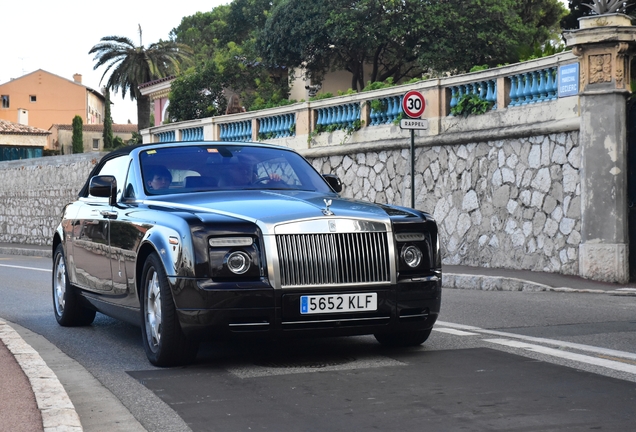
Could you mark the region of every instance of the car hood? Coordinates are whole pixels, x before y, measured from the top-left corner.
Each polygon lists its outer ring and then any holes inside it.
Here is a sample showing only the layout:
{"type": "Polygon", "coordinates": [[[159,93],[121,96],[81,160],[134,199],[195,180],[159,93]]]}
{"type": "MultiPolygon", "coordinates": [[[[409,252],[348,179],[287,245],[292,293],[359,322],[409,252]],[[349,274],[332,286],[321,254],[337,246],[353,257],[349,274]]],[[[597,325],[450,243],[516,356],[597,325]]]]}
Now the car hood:
{"type": "Polygon", "coordinates": [[[187,211],[195,214],[204,222],[219,214],[271,225],[290,221],[325,217],[375,220],[385,222],[389,222],[389,216],[413,217],[418,215],[405,209],[342,198],[334,194],[327,194],[305,191],[292,191],[261,190],[257,191],[231,191],[205,192],[159,197],[146,203],[187,211]],[[333,214],[327,211],[327,204],[331,200],[328,210],[333,214]]]}

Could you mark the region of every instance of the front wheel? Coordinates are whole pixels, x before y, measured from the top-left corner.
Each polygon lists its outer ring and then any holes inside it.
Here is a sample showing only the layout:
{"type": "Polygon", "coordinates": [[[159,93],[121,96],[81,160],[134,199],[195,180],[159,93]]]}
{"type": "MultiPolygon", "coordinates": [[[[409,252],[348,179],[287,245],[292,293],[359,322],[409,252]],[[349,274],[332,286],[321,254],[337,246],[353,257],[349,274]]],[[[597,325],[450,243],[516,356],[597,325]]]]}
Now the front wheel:
{"type": "Polygon", "coordinates": [[[420,345],[427,340],[431,333],[432,329],[420,330],[391,333],[378,333],[373,335],[379,343],[386,346],[395,347],[411,347],[420,345]]]}
{"type": "Polygon", "coordinates": [[[96,314],[95,310],[87,308],[80,304],[80,300],[74,292],[74,287],[70,284],[66,267],[63,247],[60,243],[56,248],[53,259],[52,293],[55,318],[61,326],[86,326],[91,324],[94,320],[96,314]]]}
{"type": "Polygon", "coordinates": [[[195,360],[198,349],[198,343],[189,340],[184,336],[178,321],[176,310],[166,275],[161,260],[154,252],[147,259],[144,265],[142,276],[141,309],[143,315],[142,332],[144,349],[149,360],[152,364],[162,367],[182,365],[190,363],[195,360]]]}

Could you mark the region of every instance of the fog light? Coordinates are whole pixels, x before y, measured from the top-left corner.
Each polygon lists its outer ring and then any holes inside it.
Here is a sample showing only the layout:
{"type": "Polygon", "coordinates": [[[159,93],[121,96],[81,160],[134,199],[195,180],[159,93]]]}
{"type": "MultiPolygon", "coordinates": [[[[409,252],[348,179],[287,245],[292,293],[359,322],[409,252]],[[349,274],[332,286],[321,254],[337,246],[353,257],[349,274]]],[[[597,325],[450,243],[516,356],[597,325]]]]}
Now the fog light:
{"type": "Polygon", "coordinates": [[[416,268],[421,263],[422,257],[422,253],[418,247],[411,245],[410,246],[406,246],[402,249],[401,256],[407,265],[412,268],[416,268]]]}
{"type": "Polygon", "coordinates": [[[226,264],[229,270],[235,274],[239,275],[245,273],[249,270],[251,263],[251,258],[246,252],[236,251],[229,254],[226,259],[226,264]]]}

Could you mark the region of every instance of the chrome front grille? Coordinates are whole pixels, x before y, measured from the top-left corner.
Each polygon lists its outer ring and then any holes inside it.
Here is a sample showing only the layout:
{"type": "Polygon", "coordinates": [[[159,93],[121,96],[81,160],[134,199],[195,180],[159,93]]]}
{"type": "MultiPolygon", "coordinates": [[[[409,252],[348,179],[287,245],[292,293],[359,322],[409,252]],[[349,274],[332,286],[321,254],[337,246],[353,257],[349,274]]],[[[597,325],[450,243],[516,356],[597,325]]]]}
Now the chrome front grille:
{"type": "Polygon", "coordinates": [[[389,249],[386,232],[357,232],[353,233],[293,234],[276,235],[280,271],[281,287],[337,285],[373,283],[386,283],[390,281],[389,249]]]}

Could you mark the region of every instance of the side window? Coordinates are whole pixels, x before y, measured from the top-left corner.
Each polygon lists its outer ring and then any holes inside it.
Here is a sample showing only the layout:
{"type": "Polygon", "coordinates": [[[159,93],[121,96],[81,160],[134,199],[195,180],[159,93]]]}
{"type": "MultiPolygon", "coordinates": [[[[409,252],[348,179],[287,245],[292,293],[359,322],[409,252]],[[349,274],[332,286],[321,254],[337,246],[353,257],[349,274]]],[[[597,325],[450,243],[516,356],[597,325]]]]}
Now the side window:
{"type": "Polygon", "coordinates": [[[126,180],[126,176],[130,162],[128,155],[125,155],[112,159],[106,162],[100,170],[98,175],[111,175],[115,177],[117,182],[117,192],[118,200],[121,198],[123,187],[126,180]]]}
{"type": "Polygon", "coordinates": [[[133,175],[133,164],[129,164],[128,173],[127,171],[126,180],[126,186],[124,190],[124,194],[123,196],[124,198],[133,199],[136,197],[135,190],[132,180],[134,176],[133,175]]]}

